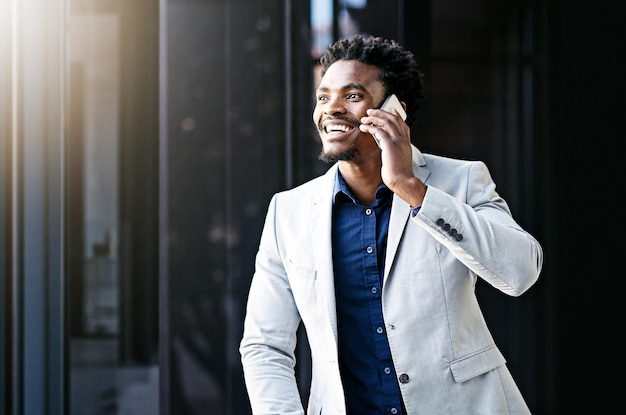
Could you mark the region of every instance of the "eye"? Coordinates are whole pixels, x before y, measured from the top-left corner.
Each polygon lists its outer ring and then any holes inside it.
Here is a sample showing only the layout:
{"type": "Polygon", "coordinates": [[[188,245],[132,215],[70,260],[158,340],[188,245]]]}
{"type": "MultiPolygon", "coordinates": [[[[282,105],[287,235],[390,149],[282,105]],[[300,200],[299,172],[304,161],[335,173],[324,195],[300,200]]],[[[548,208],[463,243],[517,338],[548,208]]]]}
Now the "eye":
{"type": "Polygon", "coordinates": [[[323,102],[328,100],[328,96],[324,95],[320,95],[317,97],[317,101],[319,102],[323,102]]]}
{"type": "Polygon", "coordinates": [[[361,98],[361,95],[356,93],[350,93],[349,95],[348,93],[347,99],[352,100],[358,99],[361,98]]]}

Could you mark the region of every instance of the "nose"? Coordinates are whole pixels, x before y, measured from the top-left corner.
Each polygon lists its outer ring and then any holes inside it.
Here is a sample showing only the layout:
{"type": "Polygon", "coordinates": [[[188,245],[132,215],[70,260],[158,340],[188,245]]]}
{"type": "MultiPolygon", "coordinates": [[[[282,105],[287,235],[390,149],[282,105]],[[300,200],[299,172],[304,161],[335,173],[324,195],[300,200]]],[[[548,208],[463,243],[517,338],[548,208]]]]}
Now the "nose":
{"type": "Polygon", "coordinates": [[[346,109],[342,102],[342,100],[336,97],[330,97],[323,106],[323,110],[325,114],[331,115],[338,114],[342,114],[346,113],[346,109]]]}

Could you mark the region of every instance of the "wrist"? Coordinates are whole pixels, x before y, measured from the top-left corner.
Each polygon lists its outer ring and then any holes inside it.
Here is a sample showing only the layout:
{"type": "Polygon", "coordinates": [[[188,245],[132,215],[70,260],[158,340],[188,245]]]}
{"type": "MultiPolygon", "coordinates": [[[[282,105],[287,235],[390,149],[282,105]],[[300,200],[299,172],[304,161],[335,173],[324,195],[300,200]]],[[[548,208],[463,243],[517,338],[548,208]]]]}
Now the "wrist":
{"type": "Polygon", "coordinates": [[[426,195],[427,187],[422,181],[414,177],[414,184],[413,182],[408,190],[407,188],[406,196],[404,199],[409,205],[413,209],[421,206],[426,195]]]}

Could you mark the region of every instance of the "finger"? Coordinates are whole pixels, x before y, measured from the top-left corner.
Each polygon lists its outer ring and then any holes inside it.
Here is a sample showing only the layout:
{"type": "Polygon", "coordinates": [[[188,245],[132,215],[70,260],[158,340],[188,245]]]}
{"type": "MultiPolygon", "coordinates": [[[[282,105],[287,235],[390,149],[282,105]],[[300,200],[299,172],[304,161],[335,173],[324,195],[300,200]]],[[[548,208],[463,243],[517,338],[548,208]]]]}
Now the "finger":
{"type": "Polygon", "coordinates": [[[359,127],[359,129],[363,132],[371,134],[373,134],[380,130],[380,128],[373,124],[360,124],[359,127]]]}
{"type": "Polygon", "coordinates": [[[376,143],[380,148],[381,146],[380,141],[381,141],[378,137],[376,133],[375,133],[373,134],[372,135],[372,136],[374,139],[376,143]]]}

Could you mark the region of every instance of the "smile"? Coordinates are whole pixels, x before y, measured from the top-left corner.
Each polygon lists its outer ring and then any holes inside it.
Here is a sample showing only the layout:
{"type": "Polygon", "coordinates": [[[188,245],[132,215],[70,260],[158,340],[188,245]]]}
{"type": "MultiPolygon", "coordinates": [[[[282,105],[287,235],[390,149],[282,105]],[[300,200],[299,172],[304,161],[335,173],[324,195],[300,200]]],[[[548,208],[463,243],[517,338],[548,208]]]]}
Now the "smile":
{"type": "Polygon", "coordinates": [[[340,124],[329,124],[324,126],[324,131],[327,133],[345,133],[354,130],[354,127],[346,125],[340,124]]]}

